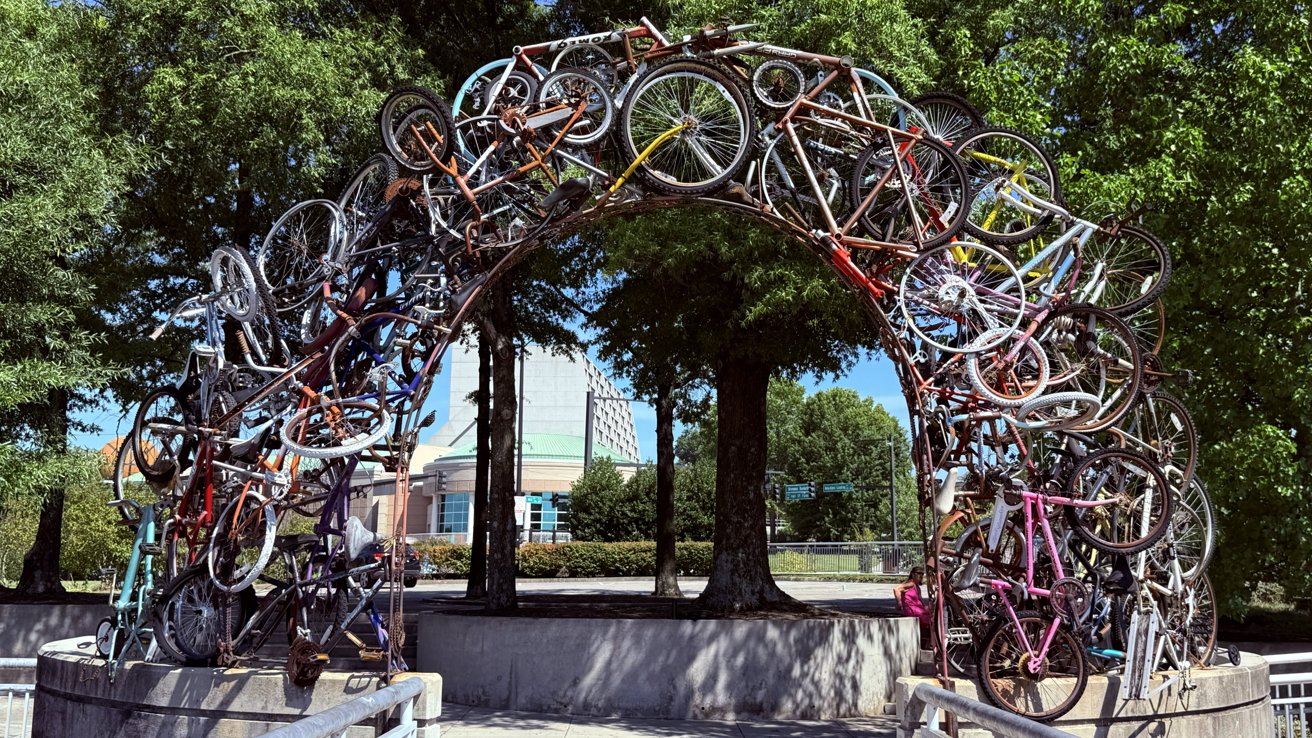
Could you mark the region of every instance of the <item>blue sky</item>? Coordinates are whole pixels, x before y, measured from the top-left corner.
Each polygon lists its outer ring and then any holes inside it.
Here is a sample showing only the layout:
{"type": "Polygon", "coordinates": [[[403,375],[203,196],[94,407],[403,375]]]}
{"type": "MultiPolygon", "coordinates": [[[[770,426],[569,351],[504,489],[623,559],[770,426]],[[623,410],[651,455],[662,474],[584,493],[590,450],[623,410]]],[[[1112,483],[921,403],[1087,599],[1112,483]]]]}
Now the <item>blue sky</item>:
{"type": "MultiPolygon", "coordinates": [[[[806,376],[801,380],[809,392],[834,387],[846,387],[873,398],[899,420],[905,430],[909,426],[907,410],[891,363],[883,356],[859,360],[848,374],[838,378],[806,376]]],[[[115,405],[81,413],[77,417],[101,427],[101,432],[73,434],[74,445],[89,448],[98,449],[110,440],[125,432],[131,425],[130,409],[126,415],[115,405]]],[[[634,402],[632,406],[640,451],[643,461],[655,458],[655,408],[648,404],[634,402]]],[[[444,371],[434,379],[435,383],[425,411],[437,411],[437,421],[432,428],[438,428],[445,422],[449,411],[449,356],[444,362],[444,371]]],[[[628,383],[613,376],[613,380],[623,393],[629,394],[628,383]]],[[[606,370],[605,365],[590,351],[591,358],[606,370]]]]}

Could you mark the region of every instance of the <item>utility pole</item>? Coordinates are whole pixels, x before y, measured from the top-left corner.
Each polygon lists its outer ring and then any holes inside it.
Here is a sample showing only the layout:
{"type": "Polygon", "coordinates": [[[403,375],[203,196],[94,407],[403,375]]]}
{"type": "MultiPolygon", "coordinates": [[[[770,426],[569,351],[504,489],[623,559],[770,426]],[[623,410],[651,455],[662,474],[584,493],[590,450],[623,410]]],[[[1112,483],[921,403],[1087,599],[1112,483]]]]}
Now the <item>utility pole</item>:
{"type": "MultiPolygon", "coordinates": [[[[519,394],[517,422],[518,426],[516,484],[516,492],[519,496],[524,494],[523,483],[524,450],[525,380],[525,354],[527,346],[520,348],[519,357],[519,394]]],[[[531,509],[525,501],[525,540],[531,541],[531,509]]]]}
{"type": "Polygon", "coordinates": [[[898,520],[896,505],[895,472],[895,438],[891,433],[888,437],[889,455],[889,489],[893,544],[895,561],[900,561],[898,541],[899,541],[898,520]]]}

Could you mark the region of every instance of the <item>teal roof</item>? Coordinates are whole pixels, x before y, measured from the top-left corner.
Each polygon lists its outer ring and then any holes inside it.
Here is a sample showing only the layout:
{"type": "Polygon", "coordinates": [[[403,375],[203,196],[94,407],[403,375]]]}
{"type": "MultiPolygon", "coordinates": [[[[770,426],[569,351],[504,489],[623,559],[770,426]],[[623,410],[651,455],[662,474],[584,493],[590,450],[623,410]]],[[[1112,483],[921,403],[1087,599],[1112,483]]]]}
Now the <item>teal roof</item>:
{"type": "MultiPolygon", "coordinates": [[[[532,459],[582,462],[584,457],[584,438],[580,436],[534,433],[526,433],[523,437],[523,457],[526,461],[532,459]]],[[[610,457],[615,463],[629,464],[633,462],[612,449],[594,440],[592,458],[610,457]]],[[[474,458],[476,454],[475,442],[459,447],[439,458],[443,460],[474,458]]]]}

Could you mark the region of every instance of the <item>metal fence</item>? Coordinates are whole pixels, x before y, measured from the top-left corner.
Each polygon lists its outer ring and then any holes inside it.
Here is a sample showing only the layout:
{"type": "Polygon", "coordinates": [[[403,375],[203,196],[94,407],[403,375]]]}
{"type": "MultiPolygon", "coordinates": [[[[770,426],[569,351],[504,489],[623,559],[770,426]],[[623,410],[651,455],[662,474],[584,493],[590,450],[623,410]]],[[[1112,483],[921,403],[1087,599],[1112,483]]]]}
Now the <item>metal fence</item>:
{"type": "MultiPolygon", "coordinates": [[[[31,731],[31,719],[35,686],[31,684],[0,684],[0,709],[4,709],[4,723],[0,738],[29,738],[31,731]]],[[[0,669],[36,669],[36,658],[0,658],[0,669]]]]}
{"type": "Polygon", "coordinates": [[[899,541],[895,542],[831,542],[775,543],[769,545],[769,558],[772,574],[905,574],[914,566],[924,564],[923,544],[917,541],[899,541]]]}
{"type": "Polygon", "coordinates": [[[382,734],[379,738],[412,738],[417,735],[418,726],[414,717],[414,702],[424,691],[424,682],[419,679],[403,679],[373,693],[364,695],[319,713],[266,733],[262,738],[335,738],[346,735],[351,726],[397,708],[397,726],[382,734]]]}
{"type": "Polygon", "coordinates": [[[1270,678],[1271,698],[1275,718],[1274,733],[1275,738],[1309,738],[1312,734],[1312,671],[1306,670],[1312,663],[1312,652],[1268,655],[1263,658],[1274,668],[1270,678]],[[1291,668],[1302,666],[1305,670],[1286,673],[1285,665],[1291,668]]]}

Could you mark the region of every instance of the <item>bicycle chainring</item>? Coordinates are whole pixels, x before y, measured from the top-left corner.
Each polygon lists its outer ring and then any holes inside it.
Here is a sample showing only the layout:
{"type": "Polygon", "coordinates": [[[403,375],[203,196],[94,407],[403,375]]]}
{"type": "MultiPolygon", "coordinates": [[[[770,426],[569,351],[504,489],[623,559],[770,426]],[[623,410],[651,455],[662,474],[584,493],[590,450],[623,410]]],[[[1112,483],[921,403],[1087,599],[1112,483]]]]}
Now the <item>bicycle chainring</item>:
{"type": "Polygon", "coordinates": [[[1088,587],[1080,581],[1070,577],[1063,577],[1052,584],[1049,597],[1050,602],[1055,613],[1069,622],[1075,622],[1082,618],[1088,612],[1090,604],[1090,595],[1088,587]]]}

